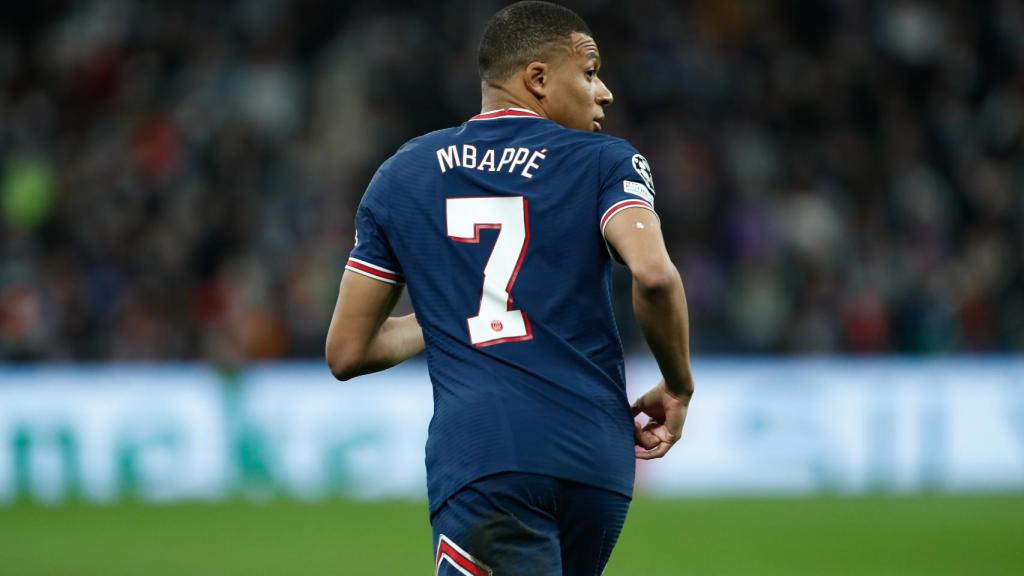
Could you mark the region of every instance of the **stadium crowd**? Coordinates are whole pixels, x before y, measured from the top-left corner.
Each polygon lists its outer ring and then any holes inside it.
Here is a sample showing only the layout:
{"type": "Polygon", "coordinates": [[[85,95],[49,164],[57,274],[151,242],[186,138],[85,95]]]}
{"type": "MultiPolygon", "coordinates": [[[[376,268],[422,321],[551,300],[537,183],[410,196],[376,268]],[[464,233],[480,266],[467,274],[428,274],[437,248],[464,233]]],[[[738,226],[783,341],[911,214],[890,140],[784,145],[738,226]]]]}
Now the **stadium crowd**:
{"type": "MultiPolygon", "coordinates": [[[[205,359],[217,362],[319,356],[351,237],[354,209],[374,169],[409,137],[464,121],[480,109],[475,47],[483,23],[499,2],[337,2],[333,0],[201,2],[95,1],[18,3],[5,9],[0,31],[0,360],[205,359]]],[[[605,130],[629,140],[652,162],[664,231],[688,291],[693,347],[696,353],[915,353],[1020,351],[1024,342],[1024,4],[1010,0],[949,1],[743,0],[595,2],[567,2],[592,25],[604,59],[603,78],[616,95],[605,130]]],[[[629,314],[628,276],[617,274],[617,306],[628,349],[643,346],[629,314]]]]}

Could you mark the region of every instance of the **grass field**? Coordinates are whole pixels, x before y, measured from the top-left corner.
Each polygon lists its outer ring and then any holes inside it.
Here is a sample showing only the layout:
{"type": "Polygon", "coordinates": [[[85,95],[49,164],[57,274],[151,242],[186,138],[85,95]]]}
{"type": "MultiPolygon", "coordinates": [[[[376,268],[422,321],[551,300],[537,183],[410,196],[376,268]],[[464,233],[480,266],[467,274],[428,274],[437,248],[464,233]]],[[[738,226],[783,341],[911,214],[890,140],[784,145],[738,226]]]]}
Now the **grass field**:
{"type": "MultiPolygon", "coordinates": [[[[1024,495],[1019,496],[820,499],[636,501],[606,574],[612,576],[725,575],[1024,575],[1024,495]]],[[[430,536],[423,503],[360,503],[336,501],[313,505],[296,503],[144,506],[140,505],[43,507],[25,504],[0,508],[0,576],[305,575],[391,576],[432,574],[430,536]]]]}

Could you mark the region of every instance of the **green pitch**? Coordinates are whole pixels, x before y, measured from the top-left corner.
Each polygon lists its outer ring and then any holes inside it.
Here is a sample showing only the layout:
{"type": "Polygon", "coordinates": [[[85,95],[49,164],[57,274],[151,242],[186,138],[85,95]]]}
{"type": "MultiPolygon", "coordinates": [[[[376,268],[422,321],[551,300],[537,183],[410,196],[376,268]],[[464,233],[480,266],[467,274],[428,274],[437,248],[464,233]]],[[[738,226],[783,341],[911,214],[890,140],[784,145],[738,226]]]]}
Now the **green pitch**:
{"type": "MultiPolygon", "coordinates": [[[[727,575],[971,575],[1024,574],[1024,496],[839,499],[713,500],[658,501],[649,499],[636,501],[606,575],[611,576],[727,575]]],[[[360,503],[336,501],[316,505],[295,503],[145,506],[141,505],[44,507],[29,504],[0,508],[0,575],[95,576],[300,575],[395,576],[431,574],[432,553],[425,505],[417,503],[360,503]]]]}

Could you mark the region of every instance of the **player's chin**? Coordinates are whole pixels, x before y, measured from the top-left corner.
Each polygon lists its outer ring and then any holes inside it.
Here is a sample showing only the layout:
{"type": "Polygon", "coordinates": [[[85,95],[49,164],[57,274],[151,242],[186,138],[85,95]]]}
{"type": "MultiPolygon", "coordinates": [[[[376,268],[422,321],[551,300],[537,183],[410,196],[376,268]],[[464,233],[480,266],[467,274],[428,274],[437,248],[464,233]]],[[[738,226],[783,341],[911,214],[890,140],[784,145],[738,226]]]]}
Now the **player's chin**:
{"type": "Polygon", "coordinates": [[[591,122],[591,131],[594,132],[602,132],[602,127],[601,123],[595,120],[591,122]]]}

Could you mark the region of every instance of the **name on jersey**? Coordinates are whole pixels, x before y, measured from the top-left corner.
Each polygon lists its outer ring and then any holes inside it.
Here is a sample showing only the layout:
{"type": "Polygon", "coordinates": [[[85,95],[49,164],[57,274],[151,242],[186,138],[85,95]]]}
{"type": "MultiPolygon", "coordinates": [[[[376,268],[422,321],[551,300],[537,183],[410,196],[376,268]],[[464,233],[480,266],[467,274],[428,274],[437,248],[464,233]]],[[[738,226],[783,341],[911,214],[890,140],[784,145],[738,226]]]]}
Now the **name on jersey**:
{"type": "Polygon", "coordinates": [[[469,144],[462,144],[461,146],[453,145],[437,150],[436,153],[441,173],[457,168],[490,172],[503,172],[514,173],[518,171],[519,175],[528,178],[532,178],[534,170],[540,168],[540,162],[546,158],[546,148],[538,151],[523,147],[513,148],[504,148],[499,151],[494,149],[485,149],[481,152],[476,146],[469,144]]]}

